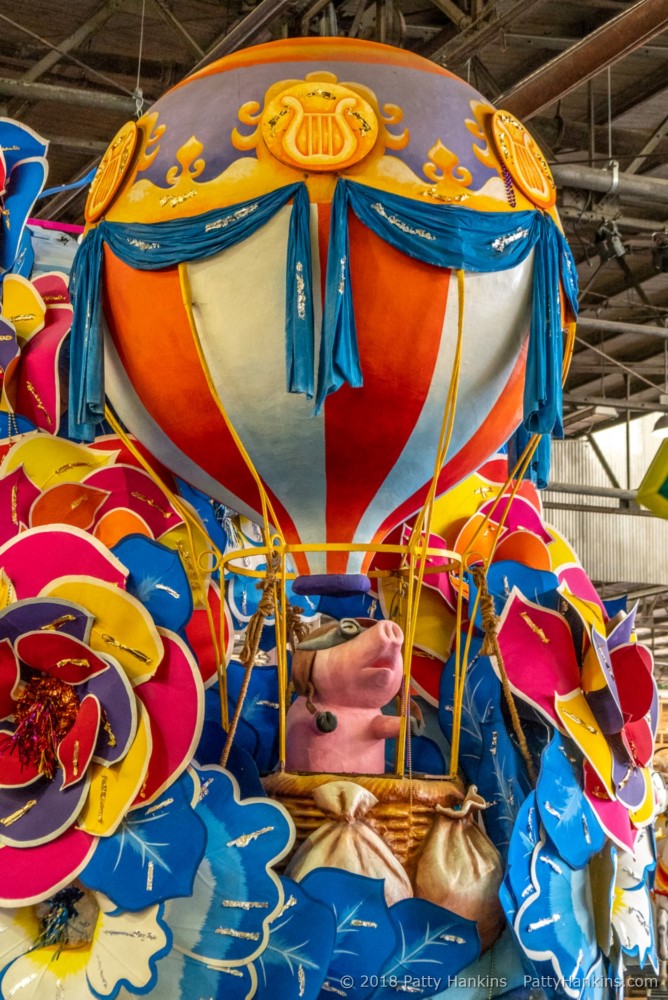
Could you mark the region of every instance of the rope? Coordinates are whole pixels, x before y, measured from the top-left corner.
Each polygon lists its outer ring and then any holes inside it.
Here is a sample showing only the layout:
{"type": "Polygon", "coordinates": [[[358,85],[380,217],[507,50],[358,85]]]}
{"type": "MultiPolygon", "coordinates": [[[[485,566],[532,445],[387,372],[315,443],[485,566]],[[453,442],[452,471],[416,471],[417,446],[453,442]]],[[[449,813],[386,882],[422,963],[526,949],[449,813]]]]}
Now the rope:
{"type": "Polygon", "coordinates": [[[477,566],[470,570],[480,595],[480,606],[483,624],[484,638],[480,653],[484,656],[495,656],[501,678],[501,683],[510,714],[513,727],[531,782],[535,786],[537,778],[533,762],[526,740],[508,678],[498,641],[498,618],[496,614],[493,599],[488,590],[485,569],[481,566],[477,566]]]}
{"type": "Polygon", "coordinates": [[[139,43],[137,71],[136,83],[133,95],[135,100],[136,118],[141,117],[144,102],[143,97],[143,92],[140,86],[141,78],[145,21],[145,12],[146,0],[142,0],[142,6],[139,43]]]}
{"type": "Polygon", "coordinates": [[[303,609],[292,605],[287,601],[276,601],[276,584],[283,577],[281,553],[273,552],[268,561],[266,573],[256,586],[262,593],[257,609],[250,620],[246,630],[244,646],[239,658],[245,669],[242,683],[220,762],[221,766],[225,767],[231,750],[249,686],[253,668],[255,664],[267,618],[274,616],[278,622],[280,612],[284,609],[287,638],[292,648],[308,634],[308,626],[300,619],[303,609]]]}

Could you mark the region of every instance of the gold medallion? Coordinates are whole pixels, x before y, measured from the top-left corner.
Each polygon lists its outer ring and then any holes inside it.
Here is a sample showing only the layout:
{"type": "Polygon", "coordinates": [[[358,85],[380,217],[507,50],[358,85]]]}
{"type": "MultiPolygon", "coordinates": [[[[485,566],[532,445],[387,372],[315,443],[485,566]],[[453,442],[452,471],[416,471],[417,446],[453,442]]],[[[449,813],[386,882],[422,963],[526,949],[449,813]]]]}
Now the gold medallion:
{"type": "Polygon", "coordinates": [[[540,208],[549,209],[556,203],[556,186],[549,166],[537,143],[522,123],[507,111],[499,110],[492,115],[491,128],[496,151],[518,189],[530,200],[540,208]]]}
{"type": "Polygon", "coordinates": [[[110,206],[128,171],[138,141],[138,131],[136,123],[130,119],[118,132],[105,152],[91,185],[85,208],[85,218],[88,223],[96,222],[110,206]]]}
{"type": "Polygon", "coordinates": [[[378,135],[378,122],[375,112],[366,100],[352,89],[333,83],[306,80],[277,94],[265,107],[261,123],[262,135],[270,152],[283,163],[304,170],[325,172],[344,169],[361,160],[371,151],[378,135]]]}

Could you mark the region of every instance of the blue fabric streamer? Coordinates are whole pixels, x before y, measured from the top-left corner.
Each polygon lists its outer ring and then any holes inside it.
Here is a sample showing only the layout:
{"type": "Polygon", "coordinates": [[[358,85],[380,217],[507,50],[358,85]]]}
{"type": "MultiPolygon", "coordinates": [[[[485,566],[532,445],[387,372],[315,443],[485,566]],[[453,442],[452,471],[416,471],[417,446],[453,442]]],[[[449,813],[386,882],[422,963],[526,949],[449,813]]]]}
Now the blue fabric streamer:
{"type": "Polygon", "coordinates": [[[314,394],[314,342],[312,272],[310,229],[310,207],[306,185],[300,185],[295,193],[289,231],[287,259],[285,328],[286,334],[286,389],[292,393],[304,393],[310,400],[314,394]]]}
{"type": "MultiPolygon", "coordinates": [[[[310,293],[310,246],[308,226],[308,196],[305,185],[300,182],[279,189],[257,199],[210,211],[194,217],[151,224],[126,224],[103,221],[86,235],[76,255],[72,270],[70,287],[74,310],[71,343],[69,432],[72,437],[87,441],[93,440],[96,426],[104,412],[103,354],[101,328],[101,292],[104,243],[124,263],[141,270],[157,270],[213,255],[247,238],[264,225],[290,200],[294,199],[290,231],[296,260],[308,261],[309,274],[307,287],[310,293]],[[299,216],[306,216],[305,224],[299,221],[299,216]]],[[[303,320],[293,325],[297,339],[313,342],[312,304],[308,301],[303,320]]],[[[288,309],[298,314],[296,282],[288,283],[288,309]]]]}

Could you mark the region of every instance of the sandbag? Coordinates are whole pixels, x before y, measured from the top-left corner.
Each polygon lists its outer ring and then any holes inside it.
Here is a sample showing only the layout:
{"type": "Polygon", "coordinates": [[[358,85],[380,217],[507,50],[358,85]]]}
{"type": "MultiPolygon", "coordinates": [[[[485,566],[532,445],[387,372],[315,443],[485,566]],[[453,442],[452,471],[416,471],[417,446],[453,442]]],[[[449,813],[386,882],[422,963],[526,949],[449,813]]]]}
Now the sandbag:
{"type": "Polygon", "coordinates": [[[488,805],[471,785],[463,802],[455,807],[435,806],[436,815],[418,856],[413,883],[415,895],[428,900],[477,923],[483,951],[491,946],[501,933],[506,922],[498,894],[503,875],[503,865],[499,853],[477,822],[475,817],[488,805]]]}
{"type": "Polygon", "coordinates": [[[385,898],[388,905],[413,895],[411,885],[405,870],[381,838],[364,818],[379,801],[370,791],[351,781],[342,780],[329,782],[314,789],[312,794],[314,802],[321,811],[332,818],[326,821],[303,842],[288,866],[286,874],[298,881],[313,869],[321,867],[334,867],[375,879],[384,879],[385,898]]]}

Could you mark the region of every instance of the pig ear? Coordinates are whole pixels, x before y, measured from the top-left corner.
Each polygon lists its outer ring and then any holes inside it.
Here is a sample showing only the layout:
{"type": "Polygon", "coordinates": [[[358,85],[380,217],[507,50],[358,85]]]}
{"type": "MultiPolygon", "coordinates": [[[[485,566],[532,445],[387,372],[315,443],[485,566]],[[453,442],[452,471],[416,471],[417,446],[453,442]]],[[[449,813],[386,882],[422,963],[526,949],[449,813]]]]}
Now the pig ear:
{"type": "Polygon", "coordinates": [[[312,677],[312,673],[316,655],[316,651],[297,648],[292,659],[292,671],[291,678],[296,694],[307,698],[307,708],[311,699],[315,693],[312,677]]]}

